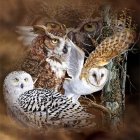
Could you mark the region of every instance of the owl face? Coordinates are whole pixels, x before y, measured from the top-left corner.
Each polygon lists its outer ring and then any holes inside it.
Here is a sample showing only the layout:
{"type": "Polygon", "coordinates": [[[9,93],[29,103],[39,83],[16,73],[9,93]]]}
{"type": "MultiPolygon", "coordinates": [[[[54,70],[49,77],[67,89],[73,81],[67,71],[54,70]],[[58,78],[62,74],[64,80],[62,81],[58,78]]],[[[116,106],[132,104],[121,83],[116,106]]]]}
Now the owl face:
{"type": "Polygon", "coordinates": [[[93,19],[89,20],[88,20],[84,22],[80,25],[79,26],[77,29],[68,33],[68,36],[71,40],[72,38],[72,41],[80,47],[82,48],[85,53],[86,56],[88,56],[90,52],[92,52],[95,48],[95,46],[92,41],[93,37],[95,40],[98,36],[100,32],[102,25],[102,23],[100,19],[99,18],[92,20],[93,19]]]}
{"type": "Polygon", "coordinates": [[[89,80],[92,85],[100,87],[100,86],[104,86],[107,81],[108,77],[108,73],[109,73],[107,69],[103,67],[104,68],[92,68],[89,72],[89,80]]]}
{"type": "Polygon", "coordinates": [[[62,61],[67,57],[70,51],[70,48],[67,44],[67,39],[65,38],[58,38],[54,37],[46,36],[44,42],[46,51],[48,51],[48,57],[55,57],[59,59],[63,59],[62,61]]]}
{"type": "Polygon", "coordinates": [[[40,25],[36,25],[34,28],[35,31],[42,36],[43,40],[44,49],[43,49],[48,58],[53,59],[58,59],[60,61],[64,61],[68,55],[69,53],[70,49],[66,42],[68,41],[67,38],[63,32],[62,34],[61,31],[65,32],[64,31],[64,29],[62,29],[60,30],[58,25],[56,23],[56,25],[52,23],[50,23],[46,26],[40,25]]]}
{"type": "Polygon", "coordinates": [[[20,94],[32,89],[33,89],[33,81],[31,76],[27,73],[23,71],[17,71],[10,73],[5,79],[4,84],[4,88],[9,91],[12,95],[13,92],[14,96],[19,96],[20,94]]]}

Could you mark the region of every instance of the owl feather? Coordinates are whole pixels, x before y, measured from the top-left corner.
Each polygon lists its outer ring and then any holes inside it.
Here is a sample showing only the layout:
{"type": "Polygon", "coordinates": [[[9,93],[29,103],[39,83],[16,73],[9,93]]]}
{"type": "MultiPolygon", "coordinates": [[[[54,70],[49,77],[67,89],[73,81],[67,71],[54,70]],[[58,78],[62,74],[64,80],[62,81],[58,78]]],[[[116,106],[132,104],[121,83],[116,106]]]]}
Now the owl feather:
{"type": "Polygon", "coordinates": [[[69,99],[65,96],[57,92],[52,89],[42,89],[36,88],[34,89],[32,77],[27,73],[23,71],[16,71],[11,73],[5,78],[4,85],[4,95],[7,106],[10,113],[14,119],[22,124],[27,127],[38,129],[57,128],[66,128],[71,129],[89,127],[94,127],[95,123],[93,122],[94,116],[93,114],[87,113],[85,109],[79,104],[74,104],[71,99],[69,99]]]}
{"type": "Polygon", "coordinates": [[[87,59],[83,67],[81,77],[85,77],[85,76],[91,68],[102,67],[108,64],[112,59],[121,54],[127,51],[127,50],[133,42],[134,43],[136,35],[135,31],[130,29],[127,29],[120,31],[109,37],[108,37],[101,42],[96,48],[95,51],[92,52],[87,59]]]}

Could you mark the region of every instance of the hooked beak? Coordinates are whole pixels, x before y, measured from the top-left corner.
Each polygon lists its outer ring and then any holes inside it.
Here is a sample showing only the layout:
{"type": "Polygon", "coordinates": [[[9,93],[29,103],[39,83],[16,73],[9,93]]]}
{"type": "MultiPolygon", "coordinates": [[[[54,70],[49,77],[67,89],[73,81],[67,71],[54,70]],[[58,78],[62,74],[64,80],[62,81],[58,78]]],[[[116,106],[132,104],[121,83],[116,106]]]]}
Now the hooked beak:
{"type": "Polygon", "coordinates": [[[96,80],[98,85],[100,85],[100,80],[96,80]]]}
{"type": "Polygon", "coordinates": [[[24,88],[24,84],[23,83],[19,86],[23,89],[24,88]]]}

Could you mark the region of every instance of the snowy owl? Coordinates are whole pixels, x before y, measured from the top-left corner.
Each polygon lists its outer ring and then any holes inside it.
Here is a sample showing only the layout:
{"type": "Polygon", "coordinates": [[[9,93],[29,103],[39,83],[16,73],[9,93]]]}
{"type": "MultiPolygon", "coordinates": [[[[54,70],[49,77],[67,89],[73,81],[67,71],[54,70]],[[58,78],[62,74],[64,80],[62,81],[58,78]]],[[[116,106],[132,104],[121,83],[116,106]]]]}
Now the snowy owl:
{"type": "Polygon", "coordinates": [[[56,90],[56,91],[60,91],[62,83],[65,77],[66,69],[67,68],[66,63],[67,58],[70,52],[70,48],[68,44],[69,40],[66,36],[66,27],[62,24],[57,23],[53,22],[49,22],[45,25],[36,25],[29,27],[18,27],[19,31],[19,32],[22,36],[21,37],[25,42],[31,46],[29,51],[21,66],[21,70],[28,72],[33,78],[35,81],[36,79],[35,86],[37,88],[52,88],[56,90]]]}
{"type": "Polygon", "coordinates": [[[76,128],[93,127],[94,127],[95,123],[93,122],[94,116],[94,115],[85,112],[85,110],[81,105],[77,104],[73,104],[72,101],[65,96],[58,93],[53,90],[49,89],[35,89],[33,85],[33,81],[30,75],[27,73],[23,71],[15,71],[11,73],[5,78],[4,85],[4,95],[8,110],[14,119],[27,127],[36,128],[34,129],[51,128],[64,128],[64,127],[72,129],[76,128]]]}
{"type": "Polygon", "coordinates": [[[82,67],[83,69],[85,54],[79,47],[79,50],[75,51],[73,49],[71,50],[72,52],[70,56],[69,55],[68,67],[67,71],[68,75],[72,78],[69,78],[65,79],[63,86],[64,90],[65,90],[65,94],[68,98],[72,98],[73,103],[77,103],[78,102],[78,98],[82,95],[85,95],[90,94],[97,91],[102,90],[102,89],[107,81],[109,72],[105,67],[100,67],[94,68],[94,67],[90,69],[88,75],[87,79],[83,78],[82,79],[80,78],[82,67]]]}

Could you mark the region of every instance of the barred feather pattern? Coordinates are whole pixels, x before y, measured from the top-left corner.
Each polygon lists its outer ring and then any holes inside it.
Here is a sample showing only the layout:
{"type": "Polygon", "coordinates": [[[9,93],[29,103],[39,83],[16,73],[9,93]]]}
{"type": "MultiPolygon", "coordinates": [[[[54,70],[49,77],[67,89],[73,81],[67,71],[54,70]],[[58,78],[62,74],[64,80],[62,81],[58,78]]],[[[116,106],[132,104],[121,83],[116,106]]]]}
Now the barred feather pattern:
{"type": "Polygon", "coordinates": [[[61,78],[56,77],[56,75],[52,69],[51,68],[50,64],[46,61],[47,55],[48,52],[45,50],[45,46],[44,42],[45,36],[38,36],[37,38],[33,40],[33,47],[31,47],[28,53],[26,59],[25,57],[24,61],[21,66],[21,70],[28,72],[33,78],[35,81],[36,79],[35,86],[37,88],[53,88],[58,90],[58,92],[61,88],[61,85],[64,80],[65,74],[65,72],[64,71],[64,76],[61,78]]]}
{"type": "Polygon", "coordinates": [[[50,127],[55,128],[69,128],[74,129],[72,128],[90,127],[94,127],[94,121],[93,123],[94,115],[87,113],[81,105],[77,104],[73,104],[71,100],[55,91],[50,89],[51,90],[45,89],[34,89],[29,91],[28,91],[20,95],[15,105],[12,109],[13,114],[17,114],[14,116],[18,116],[18,120],[23,123],[30,127],[41,128],[46,128],[50,127]],[[21,120],[19,119],[23,117],[27,119],[21,120]]]}

